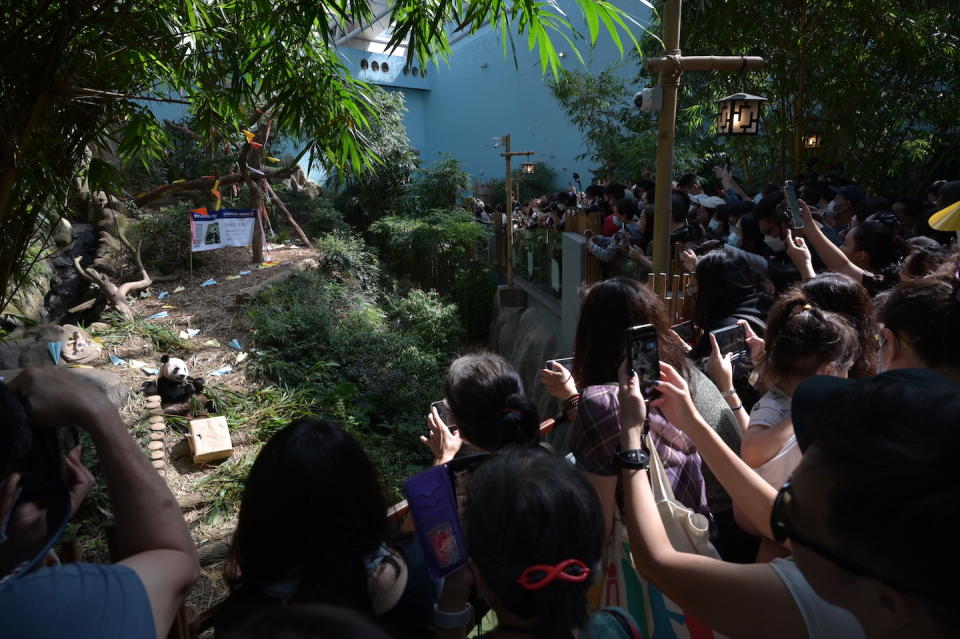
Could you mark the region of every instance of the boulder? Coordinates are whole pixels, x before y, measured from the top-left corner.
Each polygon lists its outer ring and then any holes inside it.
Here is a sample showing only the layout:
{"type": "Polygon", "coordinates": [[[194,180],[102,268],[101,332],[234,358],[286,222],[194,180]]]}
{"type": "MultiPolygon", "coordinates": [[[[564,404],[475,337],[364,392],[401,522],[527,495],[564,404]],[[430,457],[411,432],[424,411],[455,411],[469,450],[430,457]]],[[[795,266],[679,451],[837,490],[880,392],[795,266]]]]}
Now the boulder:
{"type": "Polygon", "coordinates": [[[102,347],[83,329],[74,325],[66,324],[62,326],[51,324],[45,324],[28,330],[26,335],[34,337],[45,349],[48,342],[62,342],[61,358],[66,362],[72,364],[86,364],[96,361],[102,353],[102,347]]]}
{"type": "Polygon", "coordinates": [[[500,354],[509,360],[511,357],[513,348],[516,338],[517,331],[524,308],[516,307],[501,308],[495,319],[494,325],[491,331],[491,342],[492,350],[500,354]]]}
{"type": "MultiPolygon", "coordinates": [[[[92,368],[72,368],[64,367],[63,370],[76,377],[81,381],[104,393],[111,403],[119,409],[124,405],[129,394],[129,390],[118,376],[109,372],[92,368]]],[[[0,370],[0,376],[9,383],[22,369],[0,370]]]]}
{"type": "Polygon", "coordinates": [[[30,366],[54,365],[46,343],[42,343],[32,337],[27,337],[18,339],[10,339],[0,342],[0,369],[18,369],[30,366]]]}
{"type": "Polygon", "coordinates": [[[553,416],[557,409],[556,401],[546,391],[539,378],[539,371],[544,367],[546,360],[552,357],[555,351],[556,343],[554,335],[542,327],[536,320],[536,309],[532,308],[523,313],[513,350],[513,356],[510,360],[523,382],[528,395],[534,402],[542,419],[553,416]]]}

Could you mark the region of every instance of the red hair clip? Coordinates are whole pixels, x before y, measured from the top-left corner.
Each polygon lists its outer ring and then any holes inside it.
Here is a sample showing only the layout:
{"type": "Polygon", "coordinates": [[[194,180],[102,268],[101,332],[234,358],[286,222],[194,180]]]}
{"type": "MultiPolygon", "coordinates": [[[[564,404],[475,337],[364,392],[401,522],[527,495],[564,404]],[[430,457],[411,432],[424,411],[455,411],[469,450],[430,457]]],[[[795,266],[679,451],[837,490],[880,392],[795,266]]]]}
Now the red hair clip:
{"type": "Polygon", "coordinates": [[[567,559],[554,566],[546,565],[533,565],[524,570],[516,582],[523,588],[529,590],[538,590],[548,585],[557,579],[564,581],[577,583],[585,581],[592,571],[579,559],[567,559]],[[576,572],[567,572],[571,568],[575,568],[576,572]]]}

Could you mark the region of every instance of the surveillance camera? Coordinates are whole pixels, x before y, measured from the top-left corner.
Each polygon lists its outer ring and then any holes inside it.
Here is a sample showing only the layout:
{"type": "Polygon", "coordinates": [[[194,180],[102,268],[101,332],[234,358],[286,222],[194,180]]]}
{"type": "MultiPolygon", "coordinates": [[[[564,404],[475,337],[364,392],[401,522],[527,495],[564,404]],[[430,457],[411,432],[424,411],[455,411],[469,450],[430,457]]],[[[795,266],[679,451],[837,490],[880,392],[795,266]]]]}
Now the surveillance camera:
{"type": "Polygon", "coordinates": [[[638,92],[633,97],[633,103],[636,108],[649,112],[658,111],[662,108],[662,88],[645,88],[638,92]]]}

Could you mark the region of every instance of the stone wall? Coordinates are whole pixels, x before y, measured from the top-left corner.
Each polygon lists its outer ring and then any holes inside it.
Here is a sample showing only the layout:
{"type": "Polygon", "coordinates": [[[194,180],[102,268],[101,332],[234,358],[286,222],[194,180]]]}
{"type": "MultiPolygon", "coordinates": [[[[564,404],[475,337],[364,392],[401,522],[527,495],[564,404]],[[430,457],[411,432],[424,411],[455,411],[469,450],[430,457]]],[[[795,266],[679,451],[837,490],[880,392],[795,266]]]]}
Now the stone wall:
{"type": "Polygon", "coordinates": [[[490,349],[506,358],[514,367],[522,379],[526,392],[534,401],[543,420],[555,415],[559,405],[546,391],[539,379],[539,373],[548,359],[558,357],[556,337],[541,325],[536,308],[526,307],[526,297],[521,291],[501,287],[498,291],[495,302],[494,317],[490,332],[490,349]]]}

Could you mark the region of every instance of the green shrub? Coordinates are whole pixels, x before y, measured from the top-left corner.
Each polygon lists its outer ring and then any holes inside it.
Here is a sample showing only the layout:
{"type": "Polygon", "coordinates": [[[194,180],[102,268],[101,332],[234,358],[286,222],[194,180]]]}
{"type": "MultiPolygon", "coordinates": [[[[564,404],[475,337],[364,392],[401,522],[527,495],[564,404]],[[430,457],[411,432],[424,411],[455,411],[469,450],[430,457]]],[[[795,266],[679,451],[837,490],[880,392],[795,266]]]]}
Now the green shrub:
{"type": "MultiPolygon", "coordinates": [[[[337,210],[329,199],[323,196],[313,197],[303,192],[297,192],[277,187],[276,191],[293,217],[310,239],[329,233],[346,233],[349,229],[341,212],[337,210]]],[[[271,209],[271,218],[276,229],[284,227],[287,223],[285,218],[275,205],[271,209]]]]}
{"type": "Polygon", "coordinates": [[[383,218],[371,226],[371,237],[392,272],[413,281],[418,287],[437,290],[442,296],[455,302],[469,341],[485,342],[491,319],[491,304],[495,291],[495,281],[484,257],[488,230],[473,219],[472,215],[461,210],[431,210],[422,217],[416,218],[390,216],[383,218]]]}
{"type": "Polygon", "coordinates": [[[393,296],[388,303],[388,317],[401,331],[416,335],[419,343],[426,347],[439,352],[451,352],[455,350],[462,336],[462,327],[459,320],[456,305],[445,303],[436,291],[425,291],[418,289],[412,289],[403,297],[393,296]]]}
{"type": "Polygon", "coordinates": [[[137,219],[137,236],[142,239],[141,258],[149,272],[169,273],[184,267],[188,267],[192,256],[189,215],[189,208],[185,205],[178,206],[165,206],[156,211],[140,210],[137,219]]]}

